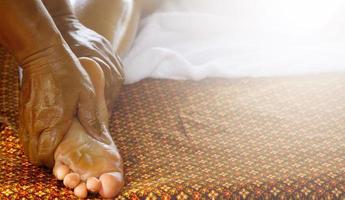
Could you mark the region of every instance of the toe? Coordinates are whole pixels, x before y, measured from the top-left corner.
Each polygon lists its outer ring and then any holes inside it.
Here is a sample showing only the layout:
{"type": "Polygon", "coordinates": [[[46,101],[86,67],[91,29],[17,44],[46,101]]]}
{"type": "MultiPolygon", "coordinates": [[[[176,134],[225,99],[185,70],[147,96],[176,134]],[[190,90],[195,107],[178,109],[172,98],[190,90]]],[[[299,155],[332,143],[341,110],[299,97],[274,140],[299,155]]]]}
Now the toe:
{"type": "Polygon", "coordinates": [[[65,165],[61,164],[56,164],[53,169],[53,173],[58,180],[63,180],[65,177],[70,171],[69,167],[65,165]]]}
{"type": "Polygon", "coordinates": [[[99,192],[102,197],[107,198],[114,198],[119,193],[122,188],[124,184],[123,178],[122,174],[118,172],[113,172],[115,173],[108,173],[101,175],[100,179],[101,183],[101,187],[99,192]]]}
{"type": "Polygon", "coordinates": [[[71,173],[67,174],[64,178],[63,182],[65,186],[72,189],[76,187],[80,182],[81,178],[80,180],[80,175],[76,173],[71,173]]]}
{"type": "Polygon", "coordinates": [[[74,189],[74,194],[79,198],[83,199],[87,197],[87,191],[86,184],[83,182],[81,183],[77,186],[74,189]]]}
{"type": "Polygon", "coordinates": [[[86,182],[86,186],[89,191],[95,193],[99,192],[100,188],[101,188],[101,184],[100,180],[96,179],[98,178],[93,177],[89,177],[86,182]]]}

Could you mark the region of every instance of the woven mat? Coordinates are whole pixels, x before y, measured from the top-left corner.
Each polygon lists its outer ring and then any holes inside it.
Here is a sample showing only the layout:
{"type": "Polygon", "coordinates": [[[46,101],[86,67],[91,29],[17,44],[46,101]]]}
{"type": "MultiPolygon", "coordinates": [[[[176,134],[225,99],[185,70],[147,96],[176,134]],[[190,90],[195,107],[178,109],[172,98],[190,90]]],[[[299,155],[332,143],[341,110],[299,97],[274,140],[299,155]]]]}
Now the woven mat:
{"type": "MultiPolygon", "coordinates": [[[[116,104],[110,124],[113,137],[124,159],[126,185],[118,199],[341,199],[345,198],[345,75],[324,74],[322,75],[257,79],[209,79],[198,82],[189,81],[145,80],[129,86],[125,86],[116,104]]],[[[74,199],[73,194],[54,178],[48,170],[30,165],[23,154],[14,128],[3,124],[0,139],[0,199],[74,199]]],[[[0,104],[1,113],[7,116],[10,122],[16,120],[17,90],[15,71],[8,68],[1,71],[0,104]]],[[[15,66],[13,59],[0,55],[5,58],[0,65],[7,66],[15,66]]]]}

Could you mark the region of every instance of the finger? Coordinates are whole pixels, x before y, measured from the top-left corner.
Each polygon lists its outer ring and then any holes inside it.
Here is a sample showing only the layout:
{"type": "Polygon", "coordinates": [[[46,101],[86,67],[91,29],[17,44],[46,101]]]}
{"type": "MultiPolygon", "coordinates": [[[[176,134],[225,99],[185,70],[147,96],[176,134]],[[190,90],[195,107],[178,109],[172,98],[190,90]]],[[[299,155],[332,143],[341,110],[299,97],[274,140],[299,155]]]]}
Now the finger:
{"type": "Polygon", "coordinates": [[[91,89],[85,89],[85,90],[81,92],[80,97],[78,108],[78,117],[82,125],[90,136],[101,142],[107,143],[107,144],[111,141],[108,141],[106,136],[108,131],[106,127],[106,122],[100,120],[100,115],[98,112],[97,103],[97,99],[92,87],[92,91],[91,89]]]}
{"type": "Polygon", "coordinates": [[[111,94],[113,94],[113,99],[115,99],[119,92],[124,82],[125,78],[123,65],[121,60],[117,53],[107,51],[107,59],[108,57],[110,61],[109,65],[111,68],[112,72],[111,74],[114,79],[113,82],[112,88],[110,88],[114,91],[116,88],[116,92],[112,92],[111,94]]]}
{"type": "Polygon", "coordinates": [[[40,165],[40,163],[37,154],[37,147],[38,133],[35,132],[39,127],[34,128],[35,116],[33,110],[34,110],[32,106],[35,99],[36,99],[36,95],[32,95],[32,81],[27,79],[27,74],[23,79],[23,85],[21,89],[20,96],[19,106],[20,114],[20,128],[19,130],[20,138],[23,144],[25,154],[28,156],[30,162],[35,165],[40,165]]]}
{"type": "Polygon", "coordinates": [[[123,69],[124,71],[123,65],[121,59],[117,53],[108,49],[104,47],[102,48],[99,48],[101,53],[102,52],[102,56],[101,59],[103,60],[116,71],[113,71],[120,76],[123,77],[124,77],[124,74],[123,69]],[[104,50],[102,51],[101,51],[102,49],[104,50]]]}
{"type": "Polygon", "coordinates": [[[120,92],[120,90],[123,84],[123,79],[119,73],[120,72],[113,71],[117,69],[116,68],[115,66],[110,66],[108,63],[97,57],[92,57],[101,67],[103,69],[105,76],[105,94],[108,111],[111,112],[114,101],[120,92]]]}
{"type": "Polygon", "coordinates": [[[97,57],[92,57],[92,59],[96,61],[102,69],[102,70],[104,73],[105,84],[104,89],[104,95],[107,107],[109,113],[110,115],[113,99],[114,101],[114,97],[113,93],[116,93],[114,85],[115,85],[115,79],[112,72],[111,67],[105,62],[97,57]]]}
{"type": "Polygon", "coordinates": [[[102,42],[104,43],[98,44],[96,45],[96,49],[98,54],[100,54],[96,57],[98,57],[109,65],[113,71],[113,73],[115,73],[119,76],[124,77],[123,68],[123,66],[120,58],[116,52],[115,52],[110,48],[108,46],[106,42],[102,42]]]}
{"type": "Polygon", "coordinates": [[[111,56],[110,57],[113,64],[114,62],[114,64],[118,70],[121,76],[124,77],[124,67],[120,57],[119,56],[116,52],[111,54],[113,55],[111,56]]]}
{"type": "Polygon", "coordinates": [[[101,37],[101,41],[100,42],[103,46],[104,49],[108,49],[109,51],[113,51],[114,50],[113,46],[110,42],[109,40],[102,36],[101,37]]]}
{"type": "MultiPolygon", "coordinates": [[[[43,87],[40,83],[33,81],[39,79],[43,80],[44,76],[35,76],[35,78],[28,80],[23,83],[23,89],[21,92],[21,100],[20,104],[21,114],[21,138],[23,142],[25,151],[29,158],[30,162],[39,165],[44,164],[49,167],[52,167],[54,162],[53,155],[55,148],[62,138],[70,125],[66,119],[66,110],[61,108],[61,102],[56,99],[52,100],[50,96],[52,91],[48,86],[43,87]]],[[[73,113],[69,113],[71,119],[73,113]]],[[[66,109],[71,110],[73,109],[66,109]]]]}
{"type": "Polygon", "coordinates": [[[82,57],[78,58],[81,64],[87,72],[89,76],[94,87],[95,92],[97,100],[99,100],[104,97],[104,75],[103,71],[100,66],[97,62],[90,58],[85,57],[82,57]]]}
{"type": "Polygon", "coordinates": [[[33,110],[24,105],[24,111],[23,118],[21,121],[20,131],[21,139],[23,143],[25,152],[28,157],[30,162],[35,165],[40,165],[42,164],[39,159],[38,154],[38,137],[42,127],[39,128],[37,124],[35,126],[35,119],[33,116],[32,111],[33,110]]]}
{"type": "Polygon", "coordinates": [[[37,152],[40,162],[44,164],[45,166],[52,167],[54,164],[54,153],[58,145],[62,140],[64,136],[67,132],[71,125],[71,120],[62,120],[62,121],[55,125],[51,127],[46,129],[41,133],[39,137],[38,148],[38,152],[37,152]]]}
{"type": "Polygon", "coordinates": [[[106,123],[107,126],[108,124],[108,110],[106,106],[105,93],[104,95],[105,89],[105,82],[104,73],[100,66],[97,62],[90,58],[81,57],[79,60],[82,65],[89,75],[95,90],[96,96],[98,116],[101,121],[106,123]]]}
{"type": "Polygon", "coordinates": [[[117,53],[114,53],[113,56],[110,56],[111,60],[112,58],[112,63],[114,63],[114,68],[116,71],[116,79],[115,81],[116,93],[111,93],[115,95],[115,98],[119,93],[119,92],[122,87],[124,83],[125,78],[123,65],[121,60],[117,53]]]}

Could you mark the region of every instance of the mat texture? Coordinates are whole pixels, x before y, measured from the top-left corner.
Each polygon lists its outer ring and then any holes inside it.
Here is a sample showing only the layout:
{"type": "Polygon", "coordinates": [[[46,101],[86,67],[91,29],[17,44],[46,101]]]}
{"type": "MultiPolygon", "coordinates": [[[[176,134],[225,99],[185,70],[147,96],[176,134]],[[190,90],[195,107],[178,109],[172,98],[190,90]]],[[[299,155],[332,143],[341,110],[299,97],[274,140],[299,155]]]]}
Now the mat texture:
{"type": "MultiPolygon", "coordinates": [[[[236,79],[232,80],[210,79],[197,82],[189,81],[145,80],[132,85],[125,86],[114,109],[110,125],[113,137],[124,159],[126,185],[118,199],[341,199],[345,198],[345,75],[337,74],[324,74],[322,75],[257,79],[236,79]]],[[[17,114],[18,86],[14,60],[0,51],[1,78],[0,95],[0,111],[14,127],[2,122],[0,140],[0,199],[74,199],[73,194],[54,178],[48,170],[30,165],[23,154],[15,129],[17,114]]]]}

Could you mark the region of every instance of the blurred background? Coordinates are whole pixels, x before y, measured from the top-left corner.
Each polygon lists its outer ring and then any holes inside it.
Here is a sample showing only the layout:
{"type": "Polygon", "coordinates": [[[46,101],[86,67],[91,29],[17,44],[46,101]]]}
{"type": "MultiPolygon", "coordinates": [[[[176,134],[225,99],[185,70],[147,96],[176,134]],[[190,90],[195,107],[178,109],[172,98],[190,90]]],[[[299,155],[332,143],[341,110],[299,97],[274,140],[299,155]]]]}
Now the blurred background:
{"type": "Polygon", "coordinates": [[[182,0],[165,0],[161,1],[143,0],[144,4],[160,3],[158,7],[154,12],[142,17],[136,39],[130,50],[123,59],[125,67],[127,83],[132,83],[147,77],[177,79],[189,79],[198,80],[208,77],[222,77],[265,76],[290,75],[345,70],[345,2],[341,0],[324,1],[320,0],[182,0]]]}

